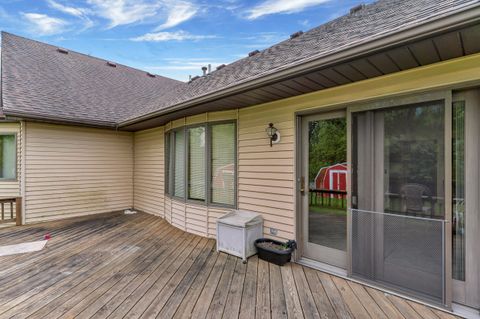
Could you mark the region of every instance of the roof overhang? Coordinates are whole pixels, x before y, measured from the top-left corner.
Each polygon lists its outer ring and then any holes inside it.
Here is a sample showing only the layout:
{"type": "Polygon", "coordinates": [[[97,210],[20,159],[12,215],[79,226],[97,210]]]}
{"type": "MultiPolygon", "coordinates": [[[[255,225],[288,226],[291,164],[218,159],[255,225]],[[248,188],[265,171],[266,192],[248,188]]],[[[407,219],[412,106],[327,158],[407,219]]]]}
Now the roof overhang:
{"type": "Polygon", "coordinates": [[[122,122],[117,127],[122,130],[135,131],[159,126],[177,118],[207,112],[245,107],[294,96],[379,76],[475,53],[480,52],[480,6],[477,0],[472,2],[454,12],[450,12],[434,20],[430,20],[420,24],[407,25],[391,33],[381,34],[358,43],[348,45],[345,49],[318,57],[313,57],[298,64],[286,65],[251,81],[245,81],[216,92],[202,96],[174,106],[147,114],[122,122]],[[401,53],[406,49],[412,56],[409,63],[406,55],[401,53]],[[368,63],[373,70],[368,71],[368,63]]]}
{"type": "Polygon", "coordinates": [[[26,113],[10,111],[6,111],[3,118],[6,120],[16,121],[25,120],[33,122],[49,123],[53,124],[82,126],[95,128],[118,129],[118,125],[114,122],[108,122],[95,120],[91,120],[85,119],[80,122],[76,119],[70,119],[62,117],[49,116],[41,115],[35,115],[30,113],[26,113]]]}

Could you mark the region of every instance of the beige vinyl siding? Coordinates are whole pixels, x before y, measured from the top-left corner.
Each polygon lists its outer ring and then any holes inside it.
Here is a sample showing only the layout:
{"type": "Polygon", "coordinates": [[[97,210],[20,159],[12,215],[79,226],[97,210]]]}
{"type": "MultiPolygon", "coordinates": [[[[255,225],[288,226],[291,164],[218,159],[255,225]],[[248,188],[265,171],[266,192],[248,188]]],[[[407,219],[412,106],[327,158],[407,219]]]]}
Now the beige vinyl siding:
{"type": "Polygon", "coordinates": [[[165,197],[165,219],[171,223],[174,226],[182,230],[205,237],[216,238],[216,219],[220,216],[232,210],[229,208],[216,207],[212,206],[208,207],[204,205],[187,202],[173,198],[165,197]]]}
{"type": "Polygon", "coordinates": [[[17,169],[16,176],[15,180],[4,180],[0,179],[0,197],[14,197],[21,196],[21,168],[22,146],[22,129],[20,123],[0,123],[0,134],[5,133],[12,133],[16,134],[17,154],[17,169]]]}
{"type": "Polygon", "coordinates": [[[134,171],[134,208],[144,212],[160,216],[165,218],[164,208],[164,178],[165,174],[164,165],[164,127],[149,130],[136,132],[134,136],[134,156],[135,160],[134,171]]]}
{"type": "Polygon", "coordinates": [[[27,223],[51,220],[93,214],[104,213],[126,209],[133,206],[133,134],[131,133],[100,129],[54,125],[26,122],[26,128],[25,207],[27,223]]]}
{"type": "Polygon", "coordinates": [[[282,240],[295,238],[294,165],[295,154],[294,149],[294,116],[292,111],[279,108],[274,110],[254,108],[239,109],[238,130],[239,130],[238,141],[238,209],[253,211],[261,213],[264,219],[264,236],[277,238],[282,240]],[[281,134],[281,141],[271,147],[265,129],[271,121],[281,134]],[[270,228],[277,230],[277,236],[270,236],[270,228]]]}

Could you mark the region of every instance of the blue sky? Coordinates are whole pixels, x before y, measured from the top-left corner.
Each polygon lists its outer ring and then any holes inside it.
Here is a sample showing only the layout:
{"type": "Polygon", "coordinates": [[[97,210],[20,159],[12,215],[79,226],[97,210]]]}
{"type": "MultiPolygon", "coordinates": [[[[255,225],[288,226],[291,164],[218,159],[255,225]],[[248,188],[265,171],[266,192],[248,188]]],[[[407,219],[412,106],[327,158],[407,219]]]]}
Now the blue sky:
{"type": "Polygon", "coordinates": [[[223,63],[227,64],[243,57],[255,49],[261,50],[285,39],[292,33],[301,30],[305,31],[347,13],[352,6],[373,1],[345,0],[209,0],[92,0],[76,1],[54,0],[0,0],[0,30],[31,38],[173,78],[186,81],[189,75],[199,75],[201,66],[210,64],[214,67],[223,63]]]}

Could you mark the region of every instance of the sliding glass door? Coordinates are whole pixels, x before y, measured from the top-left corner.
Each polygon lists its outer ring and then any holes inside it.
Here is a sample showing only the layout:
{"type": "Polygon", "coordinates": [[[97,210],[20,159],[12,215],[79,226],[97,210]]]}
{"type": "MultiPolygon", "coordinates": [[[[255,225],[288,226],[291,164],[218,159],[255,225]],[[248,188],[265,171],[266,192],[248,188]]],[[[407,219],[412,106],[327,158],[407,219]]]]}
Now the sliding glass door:
{"type": "Polygon", "coordinates": [[[302,244],[301,250],[302,256],[335,266],[348,269],[349,275],[413,296],[449,307],[454,302],[476,308],[480,307],[480,184],[480,89],[452,94],[446,91],[352,106],[346,112],[334,112],[302,117],[302,147],[300,187],[302,201],[301,228],[302,244]]]}
{"type": "Polygon", "coordinates": [[[353,275],[376,282],[383,285],[441,303],[444,303],[445,273],[445,216],[446,212],[445,179],[445,100],[433,101],[352,113],[353,130],[352,147],[353,174],[352,185],[352,246],[351,259],[353,275]]]}

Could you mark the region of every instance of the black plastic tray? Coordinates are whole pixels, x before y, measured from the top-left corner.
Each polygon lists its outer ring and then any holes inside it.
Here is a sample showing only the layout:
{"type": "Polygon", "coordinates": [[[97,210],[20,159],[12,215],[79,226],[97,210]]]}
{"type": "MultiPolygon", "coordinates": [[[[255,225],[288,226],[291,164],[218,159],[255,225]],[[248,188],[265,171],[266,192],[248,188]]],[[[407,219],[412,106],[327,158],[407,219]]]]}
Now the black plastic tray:
{"type": "Polygon", "coordinates": [[[264,238],[260,238],[255,241],[255,246],[257,249],[259,258],[266,261],[280,266],[284,265],[291,260],[291,256],[294,249],[290,247],[290,248],[283,250],[275,250],[262,247],[259,247],[258,243],[269,242],[274,243],[280,245],[284,245],[285,243],[271,239],[264,238]]]}

